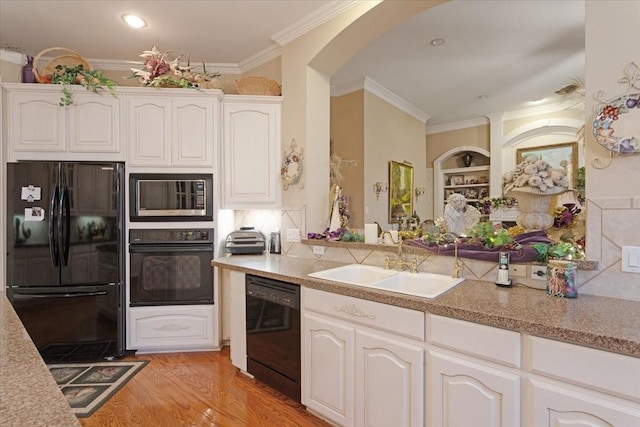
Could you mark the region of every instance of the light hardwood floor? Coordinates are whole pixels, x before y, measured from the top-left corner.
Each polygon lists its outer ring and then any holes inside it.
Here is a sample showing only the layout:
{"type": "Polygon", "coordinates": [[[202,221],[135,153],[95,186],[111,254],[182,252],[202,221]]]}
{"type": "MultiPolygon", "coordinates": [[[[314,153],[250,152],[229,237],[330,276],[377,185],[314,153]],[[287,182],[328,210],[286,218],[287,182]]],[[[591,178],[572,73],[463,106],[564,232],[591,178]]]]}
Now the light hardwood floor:
{"type": "Polygon", "coordinates": [[[321,426],[325,427],[330,425],[305,411],[303,406],[259,382],[244,375],[231,365],[228,346],[217,352],[203,352],[156,354],[129,356],[125,359],[151,361],[142,370],[90,417],[80,419],[81,425],[86,427],[103,426],[127,426],[172,427],[176,426],[265,427],[279,426],[284,427],[321,426]]]}

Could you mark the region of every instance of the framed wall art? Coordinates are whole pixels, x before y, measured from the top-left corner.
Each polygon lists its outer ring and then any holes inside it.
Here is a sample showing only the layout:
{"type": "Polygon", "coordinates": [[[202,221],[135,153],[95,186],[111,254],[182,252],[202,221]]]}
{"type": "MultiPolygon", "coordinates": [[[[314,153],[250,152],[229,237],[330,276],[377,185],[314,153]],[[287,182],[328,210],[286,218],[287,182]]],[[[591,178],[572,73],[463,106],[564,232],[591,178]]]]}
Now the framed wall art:
{"type": "Polygon", "coordinates": [[[566,170],[570,188],[575,188],[577,180],[578,168],[578,142],[564,143],[536,147],[520,148],[516,150],[516,163],[519,164],[529,155],[534,154],[555,168],[562,168],[566,170]]]}
{"type": "Polygon", "coordinates": [[[405,163],[401,163],[393,161],[389,161],[389,196],[388,219],[389,223],[399,223],[399,212],[404,211],[404,216],[409,217],[413,212],[413,166],[405,163]],[[402,211],[398,210],[402,207],[402,211]]]}

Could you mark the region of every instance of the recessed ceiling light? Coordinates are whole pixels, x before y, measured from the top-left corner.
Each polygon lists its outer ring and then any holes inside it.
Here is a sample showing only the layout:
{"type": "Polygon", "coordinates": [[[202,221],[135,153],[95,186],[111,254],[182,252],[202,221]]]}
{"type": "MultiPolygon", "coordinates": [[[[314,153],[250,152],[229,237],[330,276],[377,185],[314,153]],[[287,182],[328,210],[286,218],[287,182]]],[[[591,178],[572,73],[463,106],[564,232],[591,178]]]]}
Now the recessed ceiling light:
{"type": "Polygon", "coordinates": [[[437,38],[432,40],[431,39],[430,44],[433,46],[440,46],[444,44],[445,42],[445,40],[441,38],[437,38]]]}
{"type": "Polygon", "coordinates": [[[488,95],[481,95],[479,96],[478,97],[479,100],[484,100],[488,98],[488,95]]]}
{"type": "Polygon", "coordinates": [[[139,29],[147,26],[147,22],[139,16],[131,14],[126,14],[122,15],[122,20],[127,24],[133,28],[139,29]]]}

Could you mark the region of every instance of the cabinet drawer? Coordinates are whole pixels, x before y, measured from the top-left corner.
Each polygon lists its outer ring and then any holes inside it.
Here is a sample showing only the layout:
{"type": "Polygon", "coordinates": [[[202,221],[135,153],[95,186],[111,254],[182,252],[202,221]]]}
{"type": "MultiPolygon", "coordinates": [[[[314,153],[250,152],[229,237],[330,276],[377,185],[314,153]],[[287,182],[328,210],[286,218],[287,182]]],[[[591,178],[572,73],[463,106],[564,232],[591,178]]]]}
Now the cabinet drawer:
{"type": "Polygon", "coordinates": [[[537,337],[529,337],[532,354],[532,371],[539,374],[561,379],[577,384],[616,394],[640,402],[640,358],[636,358],[561,342],[537,337]]]}
{"type": "Polygon", "coordinates": [[[210,349],[214,347],[213,318],[213,308],[209,305],[191,305],[179,307],[163,306],[153,307],[138,307],[130,309],[129,340],[131,349],[167,351],[192,348],[203,349],[210,349]]]}
{"type": "Polygon", "coordinates": [[[520,333],[445,317],[430,315],[430,340],[432,344],[448,348],[509,366],[519,368],[521,363],[520,346],[520,333]]]}
{"type": "Polygon", "coordinates": [[[425,316],[424,312],[356,298],[307,288],[303,288],[303,303],[305,309],[316,311],[323,314],[383,330],[422,341],[425,339],[425,316]]]}

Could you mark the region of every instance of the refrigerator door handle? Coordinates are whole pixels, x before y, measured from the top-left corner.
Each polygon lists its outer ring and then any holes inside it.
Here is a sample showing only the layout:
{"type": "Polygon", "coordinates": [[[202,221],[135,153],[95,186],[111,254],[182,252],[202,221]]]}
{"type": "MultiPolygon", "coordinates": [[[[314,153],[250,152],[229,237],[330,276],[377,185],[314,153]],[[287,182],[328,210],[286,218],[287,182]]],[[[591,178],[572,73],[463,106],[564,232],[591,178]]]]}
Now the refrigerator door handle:
{"type": "Polygon", "coordinates": [[[49,236],[48,236],[51,259],[54,267],[58,267],[60,263],[59,255],[58,240],[59,233],[56,226],[58,221],[56,217],[57,209],[60,193],[58,184],[56,184],[52,192],[49,209],[49,236]]]}
{"type": "Polygon", "coordinates": [[[67,267],[69,258],[70,242],[71,216],[69,194],[68,186],[65,185],[61,194],[60,205],[61,213],[59,217],[59,227],[62,245],[62,257],[63,265],[67,267]]]}
{"type": "Polygon", "coordinates": [[[13,296],[14,299],[24,299],[47,298],[69,298],[84,297],[99,296],[103,296],[107,295],[107,291],[97,291],[95,292],[84,292],[59,294],[57,293],[50,294],[46,293],[38,294],[25,294],[15,293],[13,296]]]}

